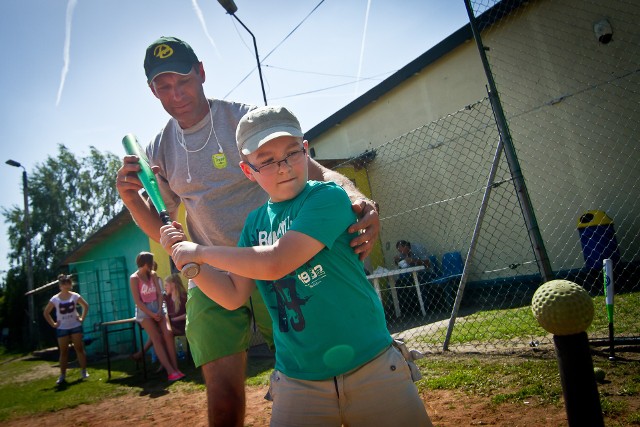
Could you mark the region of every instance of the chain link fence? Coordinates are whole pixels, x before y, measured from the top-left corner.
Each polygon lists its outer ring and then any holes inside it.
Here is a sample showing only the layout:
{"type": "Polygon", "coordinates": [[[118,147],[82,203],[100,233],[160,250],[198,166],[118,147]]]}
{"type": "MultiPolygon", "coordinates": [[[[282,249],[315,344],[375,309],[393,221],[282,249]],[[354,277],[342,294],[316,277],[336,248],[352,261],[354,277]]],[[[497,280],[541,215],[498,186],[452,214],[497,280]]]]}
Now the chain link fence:
{"type": "MultiPolygon", "coordinates": [[[[395,138],[345,164],[365,172],[373,198],[381,203],[381,247],[376,248],[367,265],[369,277],[382,299],[391,332],[423,352],[507,350],[550,343],[552,338],[538,326],[529,309],[532,295],[548,275],[575,281],[593,296],[597,315],[588,332],[592,341],[609,337],[601,269],[603,257],[615,260],[615,337],[633,339],[640,334],[640,173],[640,129],[640,6],[637,1],[514,0],[467,2],[478,37],[479,51],[486,55],[487,79],[496,83],[486,98],[395,138]],[[402,268],[396,244],[400,240],[408,241],[417,255],[424,246],[426,267],[402,268]]],[[[97,353],[104,351],[99,323],[133,315],[123,261],[113,259],[72,272],[83,286],[79,291],[92,304],[84,335],[96,341],[87,348],[97,353]]],[[[132,338],[126,331],[109,337],[113,345],[128,351],[132,338]]],[[[41,309],[58,287],[37,294],[37,310],[41,309]]],[[[38,315],[39,334],[54,336],[38,315]]]]}
{"type": "Polygon", "coordinates": [[[348,163],[365,169],[373,198],[381,203],[381,248],[370,260],[368,273],[384,304],[390,330],[421,351],[456,351],[501,350],[550,343],[552,338],[535,322],[530,307],[532,294],[548,278],[568,279],[581,285],[593,296],[596,314],[588,333],[592,340],[608,338],[608,323],[603,294],[602,259],[614,259],[616,338],[633,339],[639,335],[640,223],[640,147],[638,143],[640,111],[640,5],[634,1],[477,1],[467,3],[478,34],[478,51],[486,54],[487,79],[495,81],[494,91],[489,84],[487,97],[454,113],[398,137],[348,163]],[[428,249],[428,268],[401,269],[395,262],[397,240],[405,240],[428,249]]]}

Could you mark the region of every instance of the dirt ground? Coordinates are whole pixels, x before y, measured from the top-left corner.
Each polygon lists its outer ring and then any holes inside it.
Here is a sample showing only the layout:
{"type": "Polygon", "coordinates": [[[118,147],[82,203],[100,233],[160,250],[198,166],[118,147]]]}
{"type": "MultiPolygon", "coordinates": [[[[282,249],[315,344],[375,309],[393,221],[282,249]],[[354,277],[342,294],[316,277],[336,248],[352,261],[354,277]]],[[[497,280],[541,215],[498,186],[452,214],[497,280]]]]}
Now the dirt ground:
{"type": "MultiPolygon", "coordinates": [[[[160,387],[147,389],[139,394],[106,399],[97,404],[85,405],[21,419],[14,419],[2,425],[7,426],[57,426],[61,425],[84,426],[168,426],[183,425],[194,427],[207,426],[205,393],[188,388],[173,387],[169,390],[160,387]]],[[[473,426],[544,427],[567,426],[567,419],[564,407],[560,405],[541,404],[534,398],[518,403],[502,403],[497,406],[490,401],[490,396],[470,396],[461,391],[443,390],[430,390],[421,395],[435,427],[473,426]]],[[[247,387],[247,409],[245,426],[261,427],[269,425],[271,403],[263,399],[268,387],[247,387]]],[[[600,392],[608,396],[623,399],[626,407],[625,414],[640,413],[640,397],[635,393],[625,393],[620,382],[613,379],[599,385],[600,392]]],[[[605,421],[608,426],[637,425],[634,421],[624,420],[626,414],[605,421]]],[[[640,354],[633,353],[631,359],[637,365],[640,354]]]]}
{"type": "MultiPolygon", "coordinates": [[[[152,426],[183,425],[191,427],[206,426],[206,400],[204,392],[194,392],[184,393],[174,391],[155,397],[150,395],[130,396],[107,399],[98,404],[85,405],[39,416],[10,421],[4,426],[57,426],[61,425],[84,426],[152,426]]],[[[508,426],[513,427],[530,426],[567,426],[566,416],[563,408],[551,408],[547,406],[537,406],[535,402],[530,402],[525,406],[517,404],[501,404],[498,410],[489,402],[489,398],[477,398],[472,401],[461,393],[437,390],[428,392],[423,398],[426,402],[427,409],[435,426],[451,427],[466,426],[508,426]]],[[[267,387],[247,387],[247,411],[245,426],[260,427],[269,426],[271,404],[264,399],[267,387]]]]}

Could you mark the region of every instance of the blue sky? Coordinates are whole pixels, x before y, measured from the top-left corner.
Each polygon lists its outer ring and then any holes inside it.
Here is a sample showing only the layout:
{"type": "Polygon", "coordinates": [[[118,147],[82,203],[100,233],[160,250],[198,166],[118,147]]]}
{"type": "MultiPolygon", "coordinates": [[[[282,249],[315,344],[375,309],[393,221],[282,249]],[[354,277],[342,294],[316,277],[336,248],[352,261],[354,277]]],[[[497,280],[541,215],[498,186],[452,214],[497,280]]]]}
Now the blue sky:
{"type": "MultiPolygon", "coordinates": [[[[0,133],[4,155],[0,169],[5,193],[0,203],[1,207],[22,206],[21,170],[4,164],[7,159],[17,160],[30,172],[49,155],[55,155],[57,144],[62,143],[79,156],[86,156],[91,145],[119,156],[123,153],[121,138],[128,133],[135,133],[142,143],[148,142],[169,117],[147,87],[142,64],[146,47],[161,35],[174,35],[189,42],[204,65],[206,73],[205,93],[209,96],[262,105],[263,101],[252,39],[246,30],[224,10],[216,0],[3,0],[0,4],[0,38],[3,42],[3,64],[0,68],[1,101],[0,112],[4,118],[0,133]]],[[[458,29],[468,22],[463,0],[236,0],[237,16],[256,36],[268,103],[287,105],[297,114],[304,131],[311,128],[458,29]]],[[[4,236],[0,241],[0,275],[7,267],[8,242],[4,236]]],[[[6,224],[0,223],[0,235],[6,236],[6,224]]]]}

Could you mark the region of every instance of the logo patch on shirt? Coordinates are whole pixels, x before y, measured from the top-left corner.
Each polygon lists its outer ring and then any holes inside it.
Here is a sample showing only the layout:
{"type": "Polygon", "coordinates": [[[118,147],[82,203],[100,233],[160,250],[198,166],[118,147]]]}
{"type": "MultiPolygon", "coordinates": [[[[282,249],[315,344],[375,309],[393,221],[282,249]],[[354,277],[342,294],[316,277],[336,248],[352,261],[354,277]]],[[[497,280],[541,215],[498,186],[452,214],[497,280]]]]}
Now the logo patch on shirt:
{"type": "Polygon", "coordinates": [[[214,167],[218,169],[223,169],[227,167],[227,159],[224,153],[217,153],[213,155],[212,156],[212,162],[214,167]]]}
{"type": "Polygon", "coordinates": [[[326,273],[323,268],[322,265],[318,264],[298,274],[298,278],[306,287],[312,288],[321,283],[322,279],[326,278],[326,273]]]}
{"type": "Polygon", "coordinates": [[[63,302],[60,302],[59,307],[59,311],[61,315],[69,314],[74,312],[76,307],[74,301],[71,301],[67,303],[63,302]]]}

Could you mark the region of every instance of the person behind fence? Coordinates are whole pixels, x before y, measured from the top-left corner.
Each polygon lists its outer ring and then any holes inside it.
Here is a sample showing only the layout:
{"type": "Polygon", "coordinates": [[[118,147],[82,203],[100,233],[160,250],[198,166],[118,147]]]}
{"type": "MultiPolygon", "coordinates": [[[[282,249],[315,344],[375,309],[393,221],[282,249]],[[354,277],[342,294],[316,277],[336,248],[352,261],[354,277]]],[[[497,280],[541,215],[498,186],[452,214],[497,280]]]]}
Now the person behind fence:
{"type": "Polygon", "coordinates": [[[394,258],[394,263],[401,268],[405,268],[419,266],[424,266],[427,270],[430,264],[428,257],[428,253],[426,249],[423,245],[416,243],[413,244],[406,240],[399,240],[396,244],[396,248],[398,253],[394,258]]]}
{"type": "Polygon", "coordinates": [[[185,241],[181,224],[175,223],[161,227],[161,244],[170,251],[178,268],[189,262],[211,265],[221,270],[205,269],[194,280],[203,292],[221,305],[232,310],[242,305],[257,286],[264,299],[272,319],[276,356],[275,370],[271,376],[269,393],[273,400],[271,426],[340,425],[383,426],[431,426],[431,422],[413,381],[407,361],[395,346],[386,325],[382,304],[365,275],[362,261],[349,245],[354,235],[347,230],[356,219],[347,193],[335,183],[308,180],[308,146],[296,117],[286,107],[268,106],[249,111],[240,121],[236,133],[237,144],[242,158],[240,165],[247,179],[258,183],[270,196],[268,202],[248,215],[237,247],[207,246],[185,241]]]}
{"type": "Polygon", "coordinates": [[[43,313],[46,320],[56,331],[59,350],[59,355],[60,375],[55,384],[63,384],[66,380],[66,373],[68,364],[69,350],[69,346],[72,342],[81,370],[81,379],[88,378],[86,354],[83,341],[83,331],[82,324],[87,315],[89,309],[89,305],[81,295],[71,291],[73,284],[71,276],[62,274],[58,276],[58,281],[60,292],[53,296],[46,306],[43,313]],[[56,320],[54,321],[50,313],[55,309],[56,315],[56,320]],[[82,308],[81,314],[78,311],[78,305],[82,308]]]}
{"type": "MultiPolygon", "coordinates": [[[[426,269],[417,272],[418,283],[423,286],[431,277],[430,263],[428,253],[425,247],[418,243],[412,243],[406,240],[399,240],[396,244],[396,248],[398,252],[394,259],[395,264],[400,268],[407,268],[420,266],[424,266],[426,269]]],[[[417,313],[419,309],[419,303],[412,273],[403,273],[398,275],[395,283],[397,290],[400,302],[408,313],[414,312],[417,313]]]]}
{"type": "MultiPolygon", "coordinates": [[[[188,232],[195,243],[235,246],[247,214],[267,201],[267,195],[258,185],[247,180],[237,164],[240,160],[235,141],[236,124],[244,114],[255,107],[250,105],[206,97],[204,90],[206,76],[204,66],[188,43],[174,37],[161,37],[147,47],[144,66],[148,87],[170,116],[168,122],[148,146],[146,152],[156,177],[170,217],[175,218],[181,203],[186,207],[188,232]]],[[[186,333],[195,366],[201,367],[206,387],[209,425],[242,426],[245,412],[245,375],[252,320],[256,322],[267,342],[271,342],[270,321],[260,297],[234,311],[225,310],[208,298],[190,280],[188,288],[187,320],[186,333]]],[[[351,229],[360,231],[351,243],[353,249],[364,260],[371,252],[380,230],[377,204],[363,196],[348,178],[323,166],[309,157],[309,172],[314,179],[338,181],[348,192],[359,217],[357,223],[351,224],[351,229]]],[[[142,186],[137,176],[139,168],[137,156],[125,156],[117,175],[116,188],[137,225],[152,239],[159,241],[162,223],[147,198],[140,193],[142,186]]]]}
{"type": "Polygon", "coordinates": [[[167,320],[163,310],[163,298],[153,267],[153,254],[149,252],[140,252],[136,258],[137,271],[130,276],[130,288],[136,308],[136,321],[140,323],[149,337],[154,347],[155,352],[161,364],[167,372],[169,381],[177,381],[185,376],[178,368],[177,356],[174,350],[173,335],[167,328],[167,320]]]}

